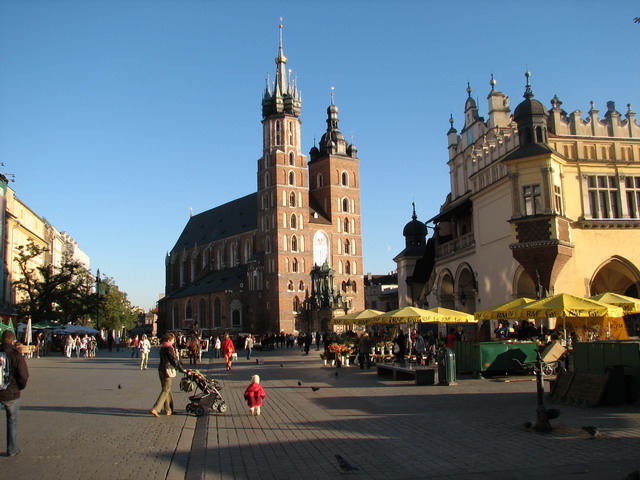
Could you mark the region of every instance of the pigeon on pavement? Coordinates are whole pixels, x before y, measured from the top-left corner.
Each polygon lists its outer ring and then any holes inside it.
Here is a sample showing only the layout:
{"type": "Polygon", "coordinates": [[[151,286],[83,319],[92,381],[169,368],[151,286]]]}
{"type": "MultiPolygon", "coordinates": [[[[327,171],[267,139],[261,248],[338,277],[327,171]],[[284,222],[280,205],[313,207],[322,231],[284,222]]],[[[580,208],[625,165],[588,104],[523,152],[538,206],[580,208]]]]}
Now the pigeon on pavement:
{"type": "Polygon", "coordinates": [[[299,381],[297,382],[299,387],[302,386],[302,383],[299,381]]]}
{"type": "Polygon", "coordinates": [[[353,466],[346,460],[341,456],[339,454],[335,454],[336,459],[338,463],[339,468],[343,471],[346,472],[350,472],[356,470],[358,470],[358,468],[353,466]]]}
{"type": "Polygon", "coordinates": [[[321,388],[319,387],[313,386],[311,387],[314,392],[316,392],[321,388]]]}
{"type": "Polygon", "coordinates": [[[591,435],[591,438],[594,439],[600,436],[600,433],[597,427],[593,426],[583,426],[582,429],[591,435]]]}

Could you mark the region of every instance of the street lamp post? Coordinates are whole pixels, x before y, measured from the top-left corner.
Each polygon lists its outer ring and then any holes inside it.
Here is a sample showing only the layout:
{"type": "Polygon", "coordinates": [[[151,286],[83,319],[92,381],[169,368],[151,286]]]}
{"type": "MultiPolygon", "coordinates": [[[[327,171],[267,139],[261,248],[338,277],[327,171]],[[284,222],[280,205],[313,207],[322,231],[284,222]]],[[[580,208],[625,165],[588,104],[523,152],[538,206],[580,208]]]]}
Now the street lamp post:
{"type": "Polygon", "coordinates": [[[99,332],[100,331],[99,320],[100,298],[100,292],[101,280],[100,271],[98,268],[97,272],[96,281],[96,295],[97,299],[96,308],[96,328],[99,332]]]}

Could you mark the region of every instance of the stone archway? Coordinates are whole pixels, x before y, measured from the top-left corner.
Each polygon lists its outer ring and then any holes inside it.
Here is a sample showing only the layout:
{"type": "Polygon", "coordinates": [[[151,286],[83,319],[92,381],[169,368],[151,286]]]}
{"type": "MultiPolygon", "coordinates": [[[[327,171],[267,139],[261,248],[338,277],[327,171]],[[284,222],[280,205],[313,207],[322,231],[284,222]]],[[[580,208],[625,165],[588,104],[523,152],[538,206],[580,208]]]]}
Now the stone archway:
{"type": "Polygon", "coordinates": [[[537,297],[535,281],[531,277],[527,271],[521,266],[519,266],[515,274],[514,279],[514,298],[519,298],[524,297],[534,299],[537,297]]]}
{"type": "Polygon", "coordinates": [[[457,288],[456,295],[458,302],[456,309],[464,312],[471,313],[475,312],[476,308],[476,284],[474,276],[469,266],[466,264],[461,268],[459,269],[457,277],[457,288]]]}
{"type": "Polygon", "coordinates": [[[613,257],[604,263],[598,268],[593,276],[589,287],[591,295],[609,292],[612,292],[637,298],[640,290],[640,273],[635,265],[623,258],[617,257],[613,257]]]}
{"type": "Polygon", "coordinates": [[[449,270],[445,270],[440,273],[438,293],[439,306],[447,308],[455,309],[455,302],[454,289],[453,276],[449,270]]]}

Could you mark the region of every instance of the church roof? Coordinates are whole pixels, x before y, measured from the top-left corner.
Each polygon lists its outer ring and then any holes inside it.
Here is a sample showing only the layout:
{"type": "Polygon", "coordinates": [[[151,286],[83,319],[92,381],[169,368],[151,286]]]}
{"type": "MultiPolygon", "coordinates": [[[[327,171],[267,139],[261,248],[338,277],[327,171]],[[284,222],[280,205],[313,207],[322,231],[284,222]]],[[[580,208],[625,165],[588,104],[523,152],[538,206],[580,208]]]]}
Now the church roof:
{"type": "Polygon", "coordinates": [[[239,266],[211,272],[202,278],[186,285],[182,288],[169,295],[166,299],[178,298],[219,292],[223,292],[237,286],[246,279],[247,265],[239,265],[239,266]]]}
{"type": "Polygon", "coordinates": [[[256,230],[257,226],[257,193],[251,194],[193,216],[189,220],[171,252],[172,253],[186,249],[192,248],[196,245],[201,245],[256,230]]]}

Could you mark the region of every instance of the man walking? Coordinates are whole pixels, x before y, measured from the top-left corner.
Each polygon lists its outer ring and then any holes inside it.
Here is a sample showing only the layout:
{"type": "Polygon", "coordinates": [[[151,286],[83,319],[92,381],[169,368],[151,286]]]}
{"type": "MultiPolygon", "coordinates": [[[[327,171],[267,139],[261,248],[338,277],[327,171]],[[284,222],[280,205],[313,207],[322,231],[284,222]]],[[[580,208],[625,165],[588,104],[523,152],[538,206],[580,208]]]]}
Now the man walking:
{"type": "Polygon", "coordinates": [[[251,353],[255,343],[254,338],[252,334],[248,334],[245,340],[245,342],[244,347],[247,352],[247,360],[250,360],[251,356],[251,353]]]}
{"type": "Polygon", "coordinates": [[[5,330],[2,335],[0,349],[0,404],[5,408],[7,419],[7,456],[17,456],[20,452],[17,442],[17,425],[19,406],[20,391],[26,387],[29,375],[26,362],[22,354],[15,346],[15,333],[10,330],[5,330]]]}

